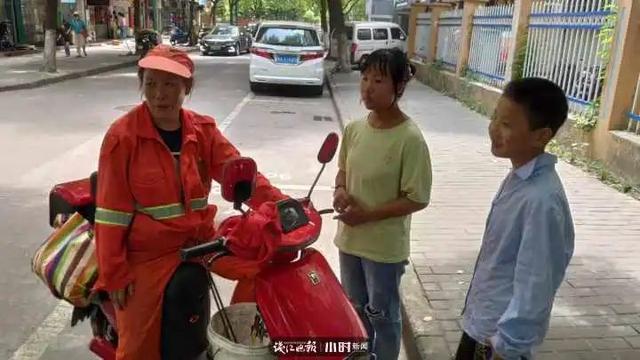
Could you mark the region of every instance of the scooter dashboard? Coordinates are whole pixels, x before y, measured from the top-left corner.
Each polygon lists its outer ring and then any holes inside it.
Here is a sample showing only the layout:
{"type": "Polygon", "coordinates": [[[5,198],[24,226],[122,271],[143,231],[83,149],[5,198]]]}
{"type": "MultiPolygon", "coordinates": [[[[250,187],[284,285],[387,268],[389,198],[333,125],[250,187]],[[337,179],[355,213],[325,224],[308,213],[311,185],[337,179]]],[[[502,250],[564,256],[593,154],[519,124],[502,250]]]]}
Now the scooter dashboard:
{"type": "Polygon", "coordinates": [[[284,234],[289,233],[309,223],[309,219],[305,212],[301,203],[294,199],[288,199],[277,202],[277,206],[281,225],[284,234]]]}

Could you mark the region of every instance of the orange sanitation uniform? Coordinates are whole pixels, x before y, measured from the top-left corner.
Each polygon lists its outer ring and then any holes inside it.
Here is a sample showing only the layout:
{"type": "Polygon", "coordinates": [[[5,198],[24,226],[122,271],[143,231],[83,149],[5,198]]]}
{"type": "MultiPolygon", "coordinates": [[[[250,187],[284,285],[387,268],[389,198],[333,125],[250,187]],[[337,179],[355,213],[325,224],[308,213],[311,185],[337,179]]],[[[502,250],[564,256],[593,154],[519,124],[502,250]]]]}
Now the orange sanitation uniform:
{"type": "MultiPolygon", "coordinates": [[[[240,156],[238,151],[219,131],[213,119],[185,109],[181,110],[182,128],[182,146],[178,164],[155,129],[148,107],[143,103],[115,122],[107,132],[100,152],[96,201],[97,205],[95,231],[99,273],[95,290],[112,291],[124,288],[133,282],[135,291],[128,299],[124,310],[115,310],[119,337],[117,360],[160,359],[160,343],[163,293],[167,283],[180,263],[179,249],[209,240],[215,235],[214,220],[217,207],[207,204],[212,180],[221,181],[224,164],[229,160],[240,156]]],[[[213,270],[226,278],[243,280],[234,295],[234,301],[252,299],[252,279],[259,269],[242,265],[242,260],[227,256],[215,263],[213,270]]],[[[256,191],[249,204],[254,208],[266,201],[277,201],[286,197],[260,174],[257,180],[256,191]]]]}

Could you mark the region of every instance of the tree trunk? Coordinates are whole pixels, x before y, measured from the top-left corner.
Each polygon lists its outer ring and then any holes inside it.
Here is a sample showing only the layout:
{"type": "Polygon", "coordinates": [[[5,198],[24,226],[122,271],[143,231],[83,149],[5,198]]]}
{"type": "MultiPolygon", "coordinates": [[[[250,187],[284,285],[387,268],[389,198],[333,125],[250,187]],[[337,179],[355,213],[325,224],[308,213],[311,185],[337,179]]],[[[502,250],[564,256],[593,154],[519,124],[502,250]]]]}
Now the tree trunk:
{"type": "Polygon", "coordinates": [[[348,44],[346,38],[343,9],[341,0],[328,0],[331,29],[332,34],[331,38],[331,42],[337,41],[337,46],[335,50],[337,50],[337,64],[336,69],[341,72],[347,72],[351,71],[350,62],[348,58],[348,53],[347,48],[348,44]]]}
{"type": "Polygon", "coordinates": [[[217,15],[219,0],[214,0],[213,3],[211,10],[211,26],[212,28],[216,25],[217,15]]]}
{"type": "Polygon", "coordinates": [[[141,28],[141,21],[140,17],[141,13],[140,9],[141,3],[140,5],[140,0],[134,0],[133,4],[134,8],[134,42],[135,54],[139,54],[141,52],[138,48],[137,43],[138,33],[140,32],[141,28]]]}
{"type": "Polygon", "coordinates": [[[321,26],[322,30],[325,34],[326,37],[327,31],[327,0],[320,0],[320,8],[321,26]]]}
{"type": "Polygon", "coordinates": [[[57,18],[58,0],[47,0],[46,3],[45,34],[44,55],[42,70],[51,73],[57,72],[56,58],[57,18]]]}
{"type": "Polygon", "coordinates": [[[229,0],[230,10],[229,18],[230,20],[230,24],[232,25],[236,25],[237,19],[237,11],[239,0],[229,0]]]}
{"type": "Polygon", "coordinates": [[[141,15],[140,8],[140,0],[134,0],[134,33],[136,34],[141,30],[141,26],[140,15],[141,15]]]}

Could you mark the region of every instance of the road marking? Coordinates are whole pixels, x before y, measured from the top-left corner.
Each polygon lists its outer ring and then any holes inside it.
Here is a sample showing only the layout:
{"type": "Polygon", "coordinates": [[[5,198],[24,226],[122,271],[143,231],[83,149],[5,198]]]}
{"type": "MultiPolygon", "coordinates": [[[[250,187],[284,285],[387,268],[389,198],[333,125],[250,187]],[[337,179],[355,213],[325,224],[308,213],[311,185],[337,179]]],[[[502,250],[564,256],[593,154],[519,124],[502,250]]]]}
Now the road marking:
{"type": "MultiPolygon", "coordinates": [[[[49,344],[64,330],[70,318],[73,307],[66,302],[61,300],[43,322],[13,354],[10,360],[37,360],[41,358],[49,344]]],[[[56,158],[30,171],[21,177],[22,182],[28,182],[34,185],[39,184],[33,180],[41,180],[46,178],[48,173],[56,167],[60,167],[61,157],[56,158]]],[[[90,153],[89,149],[94,148],[91,157],[97,157],[97,153],[95,147],[103,137],[103,134],[100,134],[62,155],[62,158],[74,159],[80,156],[90,153]]],[[[253,97],[253,93],[248,93],[243,99],[224,120],[219,126],[220,131],[223,133],[235,118],[238,116],[242,109],[253,97]]],[[[77,162],[67,162],[66,159],[62,164],[77,163],[77,162]]]]}
{"type": "Polygon", "coordinates": [[[285,99],[280,100],[276,99],[271,99],[265,98],[259,97],[261,98],[257,98],[253,99],[253,102],[272,103],[284,105],[291,105],[293,104],[310,106],[311,105],[321,105],[324,103],[320,102],[311,100],[309,101],[300,101],[285,99]]]}
{"type": "Polygon", "coordinates": [[[11,360],[37,360],[43,355],[51,340],[59,335],[66,326],[70,318],[72,310],[72,306],[64,301],[60,301],[54,309],[40,325],[30,336],[24,344],[13,353],[11,360]]]}
{"type": "Polygon", "coordinates": [[[223,133],[231,123],[239,114],[244,106],[253,99],[254,95],[250,91],[243,99],[241,102],[237,104],[230,114],[218,125],[219,130],[223,133]]]}

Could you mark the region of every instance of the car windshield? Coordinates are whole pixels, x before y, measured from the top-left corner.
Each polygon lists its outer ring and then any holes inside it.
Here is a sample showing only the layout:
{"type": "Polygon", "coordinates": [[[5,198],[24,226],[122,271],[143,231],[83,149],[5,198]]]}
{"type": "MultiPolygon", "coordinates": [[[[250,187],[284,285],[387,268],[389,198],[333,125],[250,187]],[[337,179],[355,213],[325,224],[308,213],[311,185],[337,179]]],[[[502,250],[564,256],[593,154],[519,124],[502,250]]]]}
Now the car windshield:
{"type": "Polygon", "coordinates": [[[210,33],[213,35],[227,35],[231,36],[239,34],[238,33],[238,28],[236,27],[217,27],[210,33]]]}
{"type": "Polygon", "coordinates": [[[267,27],[265,28],[261,28],[257,37],[259,39],[258,42],[270,45],[290,46],[299,47],[319,46],[319,41],[314,29],[309,29],[286,27],[267,27]]]}

